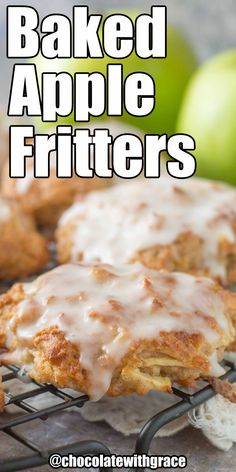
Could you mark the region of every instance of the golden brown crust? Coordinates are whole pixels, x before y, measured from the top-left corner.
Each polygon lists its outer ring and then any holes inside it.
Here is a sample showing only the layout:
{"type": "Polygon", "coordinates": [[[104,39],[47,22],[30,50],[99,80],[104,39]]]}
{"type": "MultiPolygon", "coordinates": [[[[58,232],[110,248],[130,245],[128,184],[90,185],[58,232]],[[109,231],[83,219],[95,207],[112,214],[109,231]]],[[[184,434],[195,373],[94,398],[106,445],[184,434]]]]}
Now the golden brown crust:
{"type": "Polygon", "coordinates": [[[216,378],[210,378],[208,379],[216,393],[220,394],[221,395],[232,403],[236,403],[236,385],[234,384],[229,383],[228,381],[224,381],[220,379],[216,378]]]}
{"type": "Polygon", "coordinates": [[[80,390],[82,386],[84,391],[87,391],[88,387],[85,373],[82,371],[80,363],[78,361],[80,353],[78,347],[74,345],[66,340],[63,333],[56,328],[52,328],[40,332],[34,339],[33,369],[31,370],[30,375],[36,380],[42,383],[50,383],[59,387],[66,387],[78,390],[80,390]]]}
{"type": "MultiPolygon", "coordinates": [[[[202,268],[202,243],[200,237],[188,231],[179,235],[173,243],[164,245],[159,244],[149,248],[138,251],[129,262],[132,263],[139,262],[148,268],[156,270],[165,270],[173,272],[177,271],[190,273],[194,275],[209,275],[206,270],[202,268]]],[[[57,228],[56,234],[58,257],[59,262],[62,264],[69,262],[71,259],[71,255],[73,243],[74,228],[76,223],[72,221],[72,222],[57,228]]],[[[82,252],[77,255],[76,263],[83,261],[83,254],[82,252]]]]}
{"type": "Polygon", "coordinates": [[[172,244],[160,245],[160,244],[150,248],[138,251],[130,262],[140,262],[149,268],[157,270],[164,269],[170,271],[178,271],[189,272],[197,274],[200,273],[201,263],[201,247],[202,243],[200,237],[188,231],[180,234],[172,244]]]}
{"type": "MultiPolygon", "coordinates": [[[[196,275],[211,276],[210,271],[203,268],[202,257],[202,241],[200,237],[188,231],[180,234],[172,244],[164,245],[158,245],[138,252],[130,262],[140,262],[147,267],[157,270],[164,269],[170,271],[178,271],[190,273],[196,275]]],[[[225,240],[222,240],[219,245],[219,258],[226,270],[226,285],[230,286],[236,281],[236,245],[232,244],[225,240]]],[[[219,278],[215,277],[216,281],[220,282],[219,278]]]]}
{"type": "MultiPolygon", "coordinates": [[[[143,395],[154,389],[170,392],[172,383],[177,382],[185,386],[193,386],[196,379],[207,374],[209,367],[209,363],[204,348],[204,341],[201,336],[194,335],[188,336],[184,333],[162,333],[160,341],[152,342],[141,342],[133,346],[124,357],[121,364],[114,372],[110,387],[107,393],[111,396],[128,395],[134,392],[143,395]],[[179,366],[168,366],[168,358],[176,364],[177,356],[179,364],[184,363],[185,367],[179,366]],[[159,359],[164,359],[163,367],[158,365],[159,359]],[[151,359],[155,363],[151,366],[147,365],[151,359]],[[163,379],[163,385],[160,384],[163,379]]],[[[54,327],[42,331],[35,336],[34,341],[24,361],[34,365],[28,374],[39,383],[49,383],[61,388],[70,388],[88,393],[90,387],[89,380],[79,361],[80,352],[77,346],[65,339],[64,334],[54,327]]]]}
{"type": "MultiPolygon", "coordinates": [[[[161,270],[186,272],[195,275],[212,276],[209,270],[203,267],[202,258],[203,260],[202,241],[199,236],[187,231],[179,235],[173,243],[169,244],[159,244],[136,252],[129,263],[139,262],[148,268],[156,270],[161,270]]],[[[56,230],[56,234],[58,257],[59,262],[63,264],[71,261],[71,255],[73,244],[74,230],[76,222],[71,221],[69,224],[63,225],[56,230]]],[[[219,257],[223,265],[226,269],[226,286],[232,286],[236,279],[236,246],[222,239],[219,248],[219,257]]],[[[83,261],[83,254],[82,252],[77,255],[77,262],[83,261]]],[[[216,281],[220,282],[219,278],[215,277],[216,281]]]]}
{"type": "Polygon", "coordinates": [[[3,171],[2,182],[2,189],[3,195],[12,200],[18,202],[23,210],[24,211],[33,215],[39,225],[55,225],[61,215],[73,202],[77,194],[82,195],[92,190],[98,190],[107,186],[109,182],[105,179],[93,178],[92,179],[80,178],[74,175],[72,178],[64,179],[60,179],[56,177],[55,169],[51,169],[51,174],[49,178],[33,179],[31,184],[25,192],[20,192],[17,187],[17,179],[9,178],[8,165],[6,165],[3,171]]]}
{"type": "MultiPolygon", "coordinates": [[[[175,380],[184,385],[193,385],[195,379],[207,372],[209,368],[209,364],[205,355],[201,351],[203,344],[203,340],[199,337],[194,335],[187,338],[184,333],[171,333],[169,337],[167,333],[163,333],[162,338],[160,342],[151,343],[141,342],[136,346],[132,347],[123,359],[121,365],[115,370],[108,393],[110,396],[125,395],[135,392],[142,395],[155,388],[155,382],[154,367],[156,368],[157,377],[162,377],[164,381],[162,389],[159,378],[156,379],[156,384],[158,384],[158,390],[163,390],[171,392],[171,385],[175,380]],[[158,368],[158,356],[173,359],[176,355],[181,363],[180,357],[182,356],[185,367],[171,367],[165,366],[158,368]],[[145,360],[151,358],[156,359],[157,365],[155,366],[146,366],[145,360]]],[[[79,351],[78,347],[67,341],[62,333],[56,328],[52,328],[41,332],[34,338],[33,361],[33,368],[29,374],[40,383],[51,383],[61,388],[67,387],[86,392],[89,392],[89,381],[79,361],[79,351]]]]}
{"type": "Polygon", "coordinates": [[[11,214],[9,218],[5,220],[0,220],[0,279],[12,279],[24,276],[38,271],[44,267],[48,261],[49,254],[46,241],[43,236],[38,233],[35,228],[34,223],[31,217],[20,212],[17,206],[11,204],[11,214]]]}
{"type": "MultiPolygon", "coordinates": [[[[225,291],[225,296],[228,307],[227,309],[232,321],[233,325],[236,331],[236,293],[230,292],[225,291]]],[[[232,352],[236,352],[236,336],[234,340],[227,348],[227,351],[232,352]]]]}
{"type": "MultiPolygon", "coordinates": [[[[58,260],[60,264],[64,264],[70,261],[71,259],[71,253],[73,245],[73,240],[76,223],[72,221],[66,225],[64,225],[60,227],[58,227],[55,233],[57,244],[57,248],[58,260]]],[[[83,261],[83,254],[81,253],[82,254],[77,254],[77,258],[75,262],[79,262],[83,261]]]]}
{"type": "MultiPolygon", "coordinates": [[[[107,393],[111,396],[128,395],[135,392],[142,395],[151,390],[160,390],[172,392],[172,383],[176,382],[188,387],[193,386],[196,379],[209,375],[209,357],[212,352],[212,346],[201,333],[190,333],[182,331],[161,332],[158,338],[138,341],[131,345],[114,371],[109,389],[107,393]]],[[[82,366],[80,360],[80,347],[67,339],[62,331],[56,326],[51,326],[38,332],[29,343],[28,347],[24,351],[23,362],[31,367],[29,374],[32,378],[41,383],[50,383],[61,388],[72,388],[87,393],[91,390],[89,374],[82,366]]],[[[10,320],[15,316],[19,302],[26,299],[23,284],[17,284],[8,292],[0,297],[0,348],[4,349],[6,345],[6,327],[10,320]]],[[[221,340],[216,347],[217,357],[221,360],[225,347],[229,341],[212,317],[207,321],[213,330],[221,334],[221,340]]],[[[233,298],[230,293],[215,285],[215,290],[224,293],[226,316],[236,317],[233,298]]],[[[31,312],[26,312],[24,322],[33,321],[35,315],[32,308],[31,312]]],[[[101,360],[104,365],[112,361],[103,354],[101,360]]],[[[99,277],[100,283],[105,283],[104,277],[99,277]]],[[[94,317],[101,317],[102,313],[94,313],[94,317]]],[[[199,312],[199,316],[207,317],[199,312]]],[[[6,355],[5,363],[9,362],[6,355]]]]}
{"type": "MultiPolygon", "coordinates": [[[[221,260],[223,264],[226,269],[226,285],[230,287],[231,286],[236,283],[236,245],[235,243],[231,243],[223,238],[220,242],[219,247],[219,257],[221,260]]],[[[236,235],[236,228],[234,228],[235,233],[236,235]]]]}
{"type": "MultiPolygon", "coordinates": [[[[194,386],[197,378],[206,376],[209,370],[209,364],[205,350],[209,350],[200,336],[193,335],[188,337],[183,333],[163,333],[160,341],[148,343],[142,341],[136,346],[134,345],[124,357],[121,364],[114,372],[109,389],[107,393],[111,396],[128,395],[132,393],[143,395],[152,390],[162,390],[170,393],[172,384],[176,382],[187,387],[194,386]],[[168,365],[168,359],[171,365],[179,362],[179,366],[168,365]],[[163,366],[158,364],[164,359],[163,366]],[[149,365],[150,359],[153,361],[153,365],[149,365]]],[[[55,327],[39,332],[35,337],[33,344],[24,359],[25,363],[32,363],[33,367],[29,372],[30,376],[39,383],[49,383],[61,388],[70,388],[88,393],[90,385],[86,372],[82,367],[79,360],[80,353],[78,347],[65,339],[64,334],[55,327]]]]}

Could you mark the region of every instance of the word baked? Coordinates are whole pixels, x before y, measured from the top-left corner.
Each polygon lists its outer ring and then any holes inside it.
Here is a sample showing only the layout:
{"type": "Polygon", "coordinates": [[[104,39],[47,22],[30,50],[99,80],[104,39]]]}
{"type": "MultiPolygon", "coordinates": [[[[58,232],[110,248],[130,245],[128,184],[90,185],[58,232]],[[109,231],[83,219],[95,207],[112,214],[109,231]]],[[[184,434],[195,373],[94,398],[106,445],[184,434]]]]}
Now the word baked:
{"type": "Polygon", "coordinates": [[[145,14],[140,15],[134,20],[123,14],[113,14],[103,19],[102,14],[90,15],[88,6],[74,6],[72,23],[64,14],[52,14],[45,17],[40,24],[38,13],[33,7],[25,6],[9,6],[7,10],[7,52],[9,58],[31,58],[36,56],[41,52],[43,56],[50,59],[57,58],[82,58],[104,58],[103,50],[107,56],[117,59],[128,57],[134,50],[139,57],[144,58],[166,58],[166,6],[152,6],[151,15],[145,14]],[[36,29],[41,29],[42,36],[36,29]]]}

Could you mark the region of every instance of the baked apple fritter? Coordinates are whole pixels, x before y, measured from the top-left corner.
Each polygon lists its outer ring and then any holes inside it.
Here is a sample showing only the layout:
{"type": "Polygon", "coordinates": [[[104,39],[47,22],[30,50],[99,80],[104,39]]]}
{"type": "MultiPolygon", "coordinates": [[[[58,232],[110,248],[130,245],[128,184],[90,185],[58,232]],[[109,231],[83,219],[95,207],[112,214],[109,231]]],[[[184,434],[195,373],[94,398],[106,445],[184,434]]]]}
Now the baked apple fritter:
{"type": "MultiPolygon", "coordinates": [[[[235,339],[235,330],[232,324],[230,314],[233,310],[232,294],[216,284],[213,280],[181,273],[173,273],[153,271],[138,264],[117,268],[102,264],[68,264],[57,268],[41,276],[31,283],[17,284],[8,292],[0,297],[0,360],[3,364],[14,363],[25,368],[33,379],[41,383],[50,383],[61,388],[67,387],[87,393],[92,400],[97,400],[105,394],[113,396],[126,395],[135,392],[142,395],[151,390],[172,391],[172,385],[176,382],[185,386],[193,386],[196,379],[208,376],[219,376],[224,372],[219,363],[227,346],[235,339]]],[[[234,314],[236,311],[236,302],[234,298],[234,314]]]]}

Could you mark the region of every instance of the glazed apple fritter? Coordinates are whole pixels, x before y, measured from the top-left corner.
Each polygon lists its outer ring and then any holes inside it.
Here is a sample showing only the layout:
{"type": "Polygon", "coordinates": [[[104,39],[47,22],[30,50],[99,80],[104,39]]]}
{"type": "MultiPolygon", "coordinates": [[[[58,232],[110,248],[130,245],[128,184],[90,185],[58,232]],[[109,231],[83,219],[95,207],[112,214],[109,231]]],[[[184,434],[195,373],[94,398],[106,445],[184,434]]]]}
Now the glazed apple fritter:
{"type": "Polygon", "coordinates": [[[219,376],[224,372],[219,363],[226,348],[235,339],[235,332],[229,312],[236,312],[236,300],[233,308],[232,295],[209,279],[182,273],[173,273],[153,271],[137,264],[117,268],[102,264],[68,264],[57,268],[41,276],[31,283],[17,284],[8,292],[0,297],[0,360],[3,364],[14,363],[25,368],[33,379],[42,383],[50,383],[61,388],[67,387],[87,393],[92,400],[97,400],[107,393],[112,396],[127,395],[135,392],[142,395],[151,390],[172,391],[172,384],[176,382],[185,386],[193,386],[196,379],[208,376],[219,376]]]}
{"type": "Polygon", "coordinates": [[[226,286],[236,282],[236,190],[228,185],[195,178],[182,181],[163,176],[157,181],[138,180],[98,192],[94,192],[75,204],[65,212],[60,221],[57,236],[60,263],[83,261],[88,262],[103,262],[114,264],[140,262],[147,267],[157,270],[179,271],[210,276],[215,278],[226,286]]]}

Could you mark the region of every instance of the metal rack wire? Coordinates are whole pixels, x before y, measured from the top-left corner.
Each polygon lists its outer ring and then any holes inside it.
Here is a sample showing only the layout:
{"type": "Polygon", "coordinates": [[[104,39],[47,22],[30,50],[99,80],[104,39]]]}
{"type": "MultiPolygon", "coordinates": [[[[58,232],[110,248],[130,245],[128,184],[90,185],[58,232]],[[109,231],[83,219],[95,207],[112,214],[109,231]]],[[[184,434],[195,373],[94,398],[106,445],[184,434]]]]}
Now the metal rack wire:
{"type": "MultiPolygon", "coordinates": [[[[111,451],[102,443],[95,440],[80,441],[72,444],[66,444],[58,448],[50,449],[42,448],[29,440],[16,430],[17,426],[29,423],[29,427],[35,419],[46,420],[55,413],[74,407],[82,408],[89,399],[86,395],[80,395],[75,397],[64,391],[57,389],[50,385],[41,385],[35,382],[31,382],[31,389],[17,395],[7,394],[7,404],[17,406],[20,413],[12,419],[7,419],[0,422],[0,432],[11,437],[28,448],[29,452],[26,456],[2,461],[0,459],[0,472],[12,472],[44,465],[48,463],[48,459],[52,453],[59,453],[63,455],[73,454],[78,455],[95,455],[99,454],[110,455],[111,451]],[[46,393],[49,393],[60,399],[60,403],[46,408],[40,409],[36,408],[28,403],[28,400],[46,393]]],[[[147,422],[138,435],[134,452],[137,454],[147,454],[154,436],[160,428],[186,413],[213,397],[215,393],[212,387],[206,383],[206,385],[192,394],[187,393],[174,386],[173,392],[181,401],[157,414],[147,422]]],[[[14,366],[7,366],[7,371],[3,376],[3,381],[6,385],[8,381],[15,379],[22,383],[22,377],[19,373],[19,369],[14,366]]],[[[224,361],[224,365],[227,371],[221,378],[230,382],[236,381],[236,367],[232,362],[224,361]]],[[[141,469],[132,470],[132,472],[140,472],[141,469]]]]}

